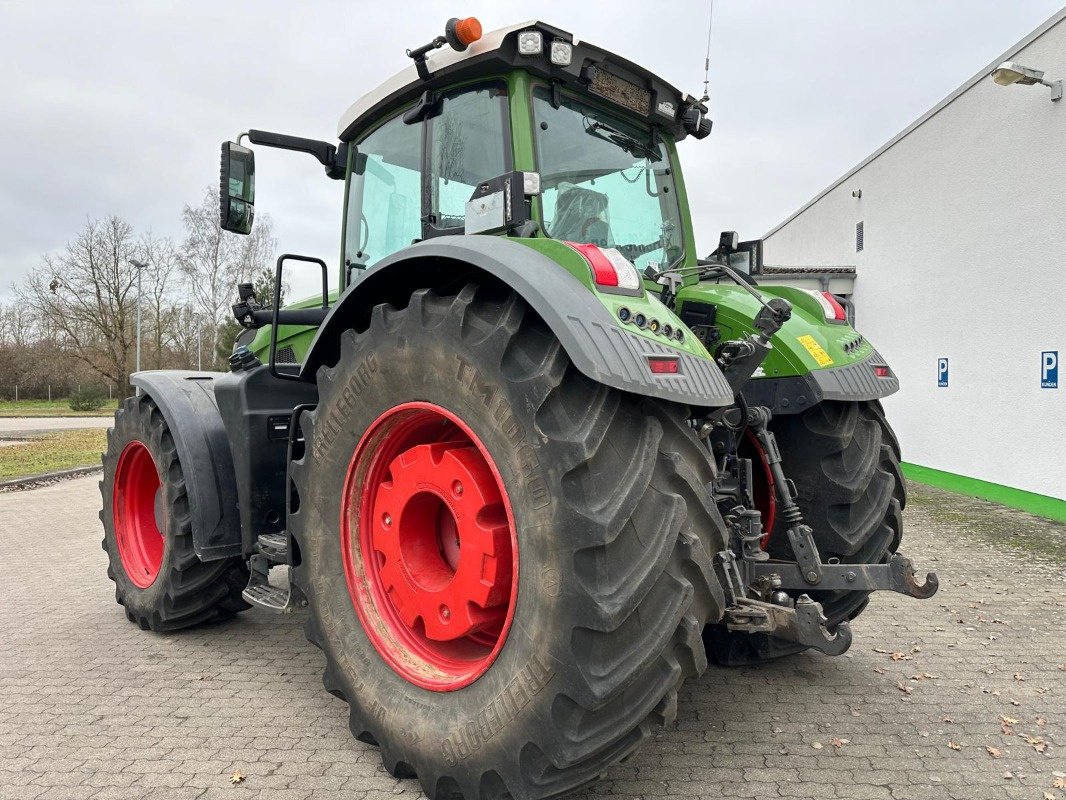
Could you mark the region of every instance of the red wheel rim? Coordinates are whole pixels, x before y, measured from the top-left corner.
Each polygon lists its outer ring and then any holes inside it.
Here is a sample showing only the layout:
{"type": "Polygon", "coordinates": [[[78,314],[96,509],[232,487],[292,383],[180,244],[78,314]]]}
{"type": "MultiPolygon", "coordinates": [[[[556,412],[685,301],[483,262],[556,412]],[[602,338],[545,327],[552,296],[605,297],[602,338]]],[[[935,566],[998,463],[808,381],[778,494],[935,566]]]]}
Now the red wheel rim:
{"type": "Polygon", "coordinates": [[[500,473],[482,442],[460,418],[446,409],[429,403],[412,402],[395,407],[379,417],[361,438],[347,471],[341,509],[341,539],[345,576],[352,601],[370,641],[393,670],[415,685],[435,691],[452,691],[471,684],[490,667],[502,648],[513,618],[517,596],[518,548],[513,515],[500,473]]]}
{"type": "Polygon", "coordinates": [[[160,526],[161,516],[161,486],[156,464],[148,448],[141,441],[130,441],[120,454],[114,480],[113,503],[113,515],[118,551],[126,574],[135,585],[142,589],[151,586],[158,575],[164,552],[164,536],[160,526]]]}

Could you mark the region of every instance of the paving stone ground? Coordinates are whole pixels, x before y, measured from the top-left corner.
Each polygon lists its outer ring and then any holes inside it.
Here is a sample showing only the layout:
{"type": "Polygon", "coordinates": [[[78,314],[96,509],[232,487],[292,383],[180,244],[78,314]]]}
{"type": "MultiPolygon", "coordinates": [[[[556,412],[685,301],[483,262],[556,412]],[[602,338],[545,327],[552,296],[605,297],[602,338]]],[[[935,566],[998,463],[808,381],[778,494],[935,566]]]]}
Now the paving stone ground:
{"type": "MultiPolygon", "coordinates": [[[[807,654],[757,669],[711,669],[682,692],[677,723],[581,797],[840,798],[851,800],[899,800],[1025,798],[1066,800],[1066,789],[1053,788],[1056,770],[1066,778],[1066,671],[1066,527],[998,507],[926,489],[914,489],[906,515],[906,550],[942,576],[942,591],[925,604],[887,593],[877,596],[857,627],[853,649],[840,659],[807,654]]],[[[279,619],[254,610],[220,626],[167,636],[143,632],[126,621],[105,575],[95,476],[30,491],[0,495],[0,798],[208,798],[296,800],[420,795],[416,782],[394,779],[382,770],[376,750],[349,737],[345,704],[322,691],[320,653],[304,641],[299,617],[279,619]],[[227,779],[237,769],[247,778],[234,788],[227,779]]]]}

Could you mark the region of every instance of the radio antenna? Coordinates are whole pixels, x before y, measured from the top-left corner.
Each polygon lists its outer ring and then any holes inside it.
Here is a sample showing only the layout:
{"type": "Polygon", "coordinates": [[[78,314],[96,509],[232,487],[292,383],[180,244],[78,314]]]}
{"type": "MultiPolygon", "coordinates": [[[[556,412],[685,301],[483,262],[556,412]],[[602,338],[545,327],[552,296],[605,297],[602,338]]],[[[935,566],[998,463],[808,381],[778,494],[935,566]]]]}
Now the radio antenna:
{"type": "Polygon", "coordinates": [[[700,101],[704,103],[709,102],[709,74],[710,60],[711,40],[713,24],[713,14],[714,0],[709,0],[709,12],[707,38],[707,43],[705,61],[704,94],[700,101]]]}

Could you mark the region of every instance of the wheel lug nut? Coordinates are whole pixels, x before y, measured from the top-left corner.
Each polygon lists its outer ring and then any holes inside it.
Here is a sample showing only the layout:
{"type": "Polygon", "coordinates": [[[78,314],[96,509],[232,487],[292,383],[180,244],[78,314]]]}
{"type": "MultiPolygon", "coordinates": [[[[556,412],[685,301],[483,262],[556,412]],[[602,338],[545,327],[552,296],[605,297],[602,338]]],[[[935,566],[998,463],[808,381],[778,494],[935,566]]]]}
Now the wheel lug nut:
{"type": "Polygon", "coordinates": [[[464,490],[462,483],[456,480],[453,484],[453,493],[457,496],[462,496],[464,490]]]}
{"type": "Polygon", "coordinates": [[[384,513],[382,520],[384,527],[389,528],[392,524],[392,516],[388,513],[384,513]]]}
{"type": "Polygon", "coordinates": [[[442,605],[440,611],[441,616],[445,621],[449,620],[451,615],[450,610],[446,605],[442,605]]]}

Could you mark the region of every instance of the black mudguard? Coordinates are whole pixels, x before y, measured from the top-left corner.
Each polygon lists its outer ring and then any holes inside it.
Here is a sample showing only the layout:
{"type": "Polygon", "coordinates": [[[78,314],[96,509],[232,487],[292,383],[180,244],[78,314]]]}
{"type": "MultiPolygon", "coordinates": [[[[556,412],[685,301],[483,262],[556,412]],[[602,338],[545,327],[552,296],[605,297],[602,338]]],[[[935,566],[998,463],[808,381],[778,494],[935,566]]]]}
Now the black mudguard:
{"type": "Polygon", "coordinates": [[[496,236],[437,237],[411,246],[388,257],[363,274],[337,300],[313,340],[300,374],[312,382],[319,367],[337,361],[340,334],[349,328],[366,329],[373,307],[383,302],[405,307],[408,296],[417,288],[461,289],[465,282],[484,280],[488,276],[507,285],[520,295],[554,332],[575,367],[590,379],[627,392],[702,407],[728,406],[734,402],[733,392],[716,364],[622,329],[605,306],[580,281],[548,257],[528,247],[496,236]],[[679,357],[679,375],[653,376],[647,368],[647,356],[667,354],[679,357]]]}
{"type": "Polygon", "coordinates": [[[241,555],[241,533],[236,480],[227,433],[215,399],[214,382],[225,373],[182,371],[141,371],[132,375],[129,381],[156,401],[174,438],[179,459],[186,476],[195,552],[202,562],[241,555]]]}
{"type": "Polygon", "coordinates": [[[288,445],[293,412],[298,406],[314,406],[318,400],[317,386],[303,382],[279,379],[271,374],[268,365],[220,375],[214,383],[215,398],[226,427],[236,478],[240,511],[242,548],[246,555],[254,553],[259,535],[283,533],[286,526],[286,479],[288,467],[288,445]]]}
{"type": "Polygon", "coordinates": [[[871,355],[859,362],[844,366],[815,370],[804,375],[780,378],[754,378],[742,387],[742,392],[748,404],[768,407],[774,415],[793,414],[801,413],[825,400],[861,402],[880,399],[895,393],[899,388],[899,381],[893,372],[885,378],[876,377],[873,371],[873,365],[887,365],[885,359],[875,351],[871,355]]]}

